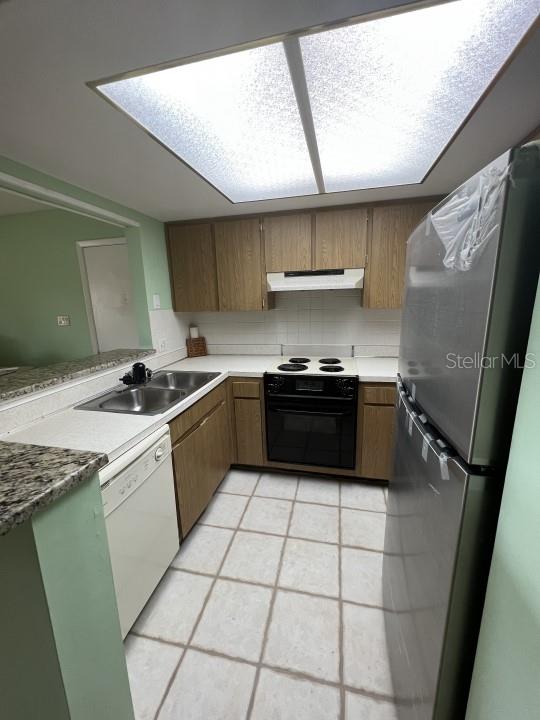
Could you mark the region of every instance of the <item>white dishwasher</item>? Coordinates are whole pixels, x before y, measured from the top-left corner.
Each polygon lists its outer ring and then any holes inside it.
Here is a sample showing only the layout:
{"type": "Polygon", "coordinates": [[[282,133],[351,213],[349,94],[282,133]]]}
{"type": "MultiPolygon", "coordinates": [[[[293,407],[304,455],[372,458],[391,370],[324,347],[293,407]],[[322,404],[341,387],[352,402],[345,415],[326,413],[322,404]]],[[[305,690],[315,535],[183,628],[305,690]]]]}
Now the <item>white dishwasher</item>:
{"type": "Polygon", "coordinates": [[[165,426],[151,435],[102,469],[99,473],[113,575],[122,632],[122,637],[126,636],[179,549],[179,541],[169,427],[165,426]]]}

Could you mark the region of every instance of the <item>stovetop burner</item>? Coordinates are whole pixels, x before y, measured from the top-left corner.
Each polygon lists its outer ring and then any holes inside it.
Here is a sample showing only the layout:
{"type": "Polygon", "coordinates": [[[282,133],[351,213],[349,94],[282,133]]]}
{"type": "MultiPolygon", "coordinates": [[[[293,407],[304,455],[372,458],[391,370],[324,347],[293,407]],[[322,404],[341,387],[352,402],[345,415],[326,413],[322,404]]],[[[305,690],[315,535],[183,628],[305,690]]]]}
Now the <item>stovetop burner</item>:
{"type": "Polygon", "coordinates": [[[311,362],[310,358],[302,357],[294,357],[289,359],[289,363],[298,364],[303,364],[311,362]]]}
{"type": "Polygon", "coordinates": [[[324,358],[319,360],[320,365],[338,365],[341,361],[340,359],[336,358],[324,358]]]}
{"type": "Polygon", "coordinates": [[[343,367],[339,365],[331,364],[333,365],[322,365],[320,368],[321,371],[328,372],[340,372],[345,371],[343,367]]]}
{"type": "Polygon", "coordinates": [[[285,363],[278,366],[278,370],[290,372],[297,372],[307,370],[307,365],[300,363],[285,363]]]}

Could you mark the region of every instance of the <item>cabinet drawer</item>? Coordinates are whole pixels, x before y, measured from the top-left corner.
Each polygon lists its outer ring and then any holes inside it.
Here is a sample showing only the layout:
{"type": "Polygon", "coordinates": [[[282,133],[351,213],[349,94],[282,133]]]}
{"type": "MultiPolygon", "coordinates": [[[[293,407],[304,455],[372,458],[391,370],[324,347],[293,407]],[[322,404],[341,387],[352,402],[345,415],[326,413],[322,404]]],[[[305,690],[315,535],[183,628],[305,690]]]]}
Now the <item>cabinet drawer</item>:
{"type": "Polygon", "coordinates": [[[171,436],[171,441],[173,445],[192,427],[202,418],[206,415],[219,403],[226,400],[226,388],[224,382],[184,412],[171,421],[169,424],[171,436]]]}
{"type": "Polygon", "coordinates": [[[396,393],[395,386],[392,384],[382,384],[380,385],[363,385],[363,400],[364,404],[377,405],[395,405],[396,393]]]}
{"type": "Polygon", "coordinates": [[[243,381],[237,380],[232,380],[232,392],[234,398],[260,398],[260,386],[261,384],[259,380],[250,381],[250,380],[243,381]]]}

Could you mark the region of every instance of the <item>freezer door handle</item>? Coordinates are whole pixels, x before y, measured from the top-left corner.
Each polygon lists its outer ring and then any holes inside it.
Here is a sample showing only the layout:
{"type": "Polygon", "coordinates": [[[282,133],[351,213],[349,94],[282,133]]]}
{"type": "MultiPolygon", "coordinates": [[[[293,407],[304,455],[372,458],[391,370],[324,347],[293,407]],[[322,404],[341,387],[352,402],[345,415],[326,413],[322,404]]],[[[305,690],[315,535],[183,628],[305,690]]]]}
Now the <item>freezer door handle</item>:
{"type": "MultiPolygon", "coordinates": [[[[409,435],[412,436],[414,429],[418,432],[422,439],[422,459],[427,462],[429,451],[433,452],[438,459],[441,469],[441,478],[447,478],[448,472],[447,464],[449,459],[455,454],[452,450],[442,438],[436,436],[435,431],[428,425],[426,416],[422,413],[418,413],[412,406],[410,401],[405,392],[401,396],[401,404],[403,404],[405,414],[402,420],[409,435]]],[[[403,388],[398,376],[397,385],[399,393],[403,388]]]]}

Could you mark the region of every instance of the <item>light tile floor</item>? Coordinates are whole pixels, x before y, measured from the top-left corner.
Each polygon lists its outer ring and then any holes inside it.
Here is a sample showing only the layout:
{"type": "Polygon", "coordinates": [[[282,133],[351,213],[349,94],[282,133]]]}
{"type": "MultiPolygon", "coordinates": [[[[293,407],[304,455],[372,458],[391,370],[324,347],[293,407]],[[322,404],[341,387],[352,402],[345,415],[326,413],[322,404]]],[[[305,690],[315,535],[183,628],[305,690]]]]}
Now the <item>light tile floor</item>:
{"type": "Polygon", "coordinates": [[[126,640],[126,658],[137,720],[397,720],[385,643],[381,579],[386,500],[382,487],[360,483],[238,470],[230,470],[204,515],[193,529],[126,640]]]}

